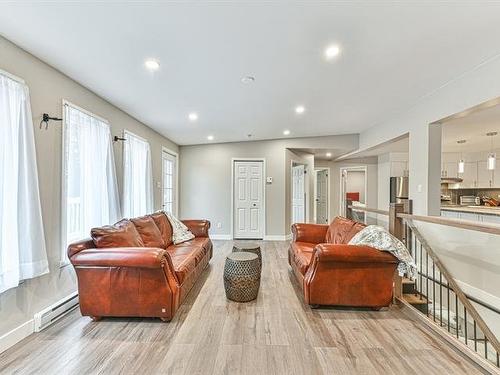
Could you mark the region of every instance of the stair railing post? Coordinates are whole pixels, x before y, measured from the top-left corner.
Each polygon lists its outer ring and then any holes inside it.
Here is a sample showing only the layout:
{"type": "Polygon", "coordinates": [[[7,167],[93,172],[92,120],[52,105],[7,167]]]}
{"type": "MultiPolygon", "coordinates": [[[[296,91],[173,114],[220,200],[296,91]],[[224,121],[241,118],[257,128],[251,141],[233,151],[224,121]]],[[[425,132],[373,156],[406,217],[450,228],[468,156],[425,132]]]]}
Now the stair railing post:
{"type": "MultiPolygon", "coordinates": [[[[389,232],[394,236],[400,240],[404,242],[405,232],[405,228],[404,224],[403,219],[396,216],[401,213],[404,213],[405,209],[403,203],[390,203],[389,214],[389,232]]],[[[394,278],[394,291],[393,295],[394,299],[398,298],[402,298],[403,292],[403,281],[401,276],[399,276],[397,269],[394,278]]]]}

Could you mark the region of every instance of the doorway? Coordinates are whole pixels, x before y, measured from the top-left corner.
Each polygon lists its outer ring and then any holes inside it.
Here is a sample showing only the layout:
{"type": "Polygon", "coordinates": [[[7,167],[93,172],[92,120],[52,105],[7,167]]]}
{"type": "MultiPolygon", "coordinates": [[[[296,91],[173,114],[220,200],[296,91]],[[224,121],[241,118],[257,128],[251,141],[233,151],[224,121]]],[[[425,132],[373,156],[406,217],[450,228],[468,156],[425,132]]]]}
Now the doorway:
{"type": "Polygon", "coordinates": [[[292,166],[292,223],[304,223],[306,218],[306,208],[305,201],[306,203],[305,190],[305,174],[306,172],[304,164],[293,163],[292,166]]]}
{"type": "Polygon", "coordinates": [[[330,189],[329,179],[330,169],[328,168],[315,169],[315,204],[314,208],[315,210],[314,215],[315,219],[315,223],[322,224],[329,223],[330,219],[330,209],[329,205],[330,189]]]}
{"type": "Polygon", "coordinates": [[[265,208],[264,185],[264,160],[233,160],[233,181],[232,185],[233,199],[233,237],[236,239],[263,239],[265,228],[265,208]]]}
{"type": "Polygon", "coordinates": [[[172,213],[173,215],[177,215],[177,201],[178,203],[177,194],[178,173],[177,166],[177,153],[164,148],[162,150],[162,207],[164,211],[172,213]]]}
{"type": "MultiPolygon", "coordinates": [[[[367,169],[364,165],[359,167],[344,167],[340,168],[340,204],[339,211],[341,216],[348,217],[350,212],[347,209],[347,200],[352,201],[352,206],[366,206],[367,184],[367,169]]],[[[358,217],[359,221],[364,221],[364,217],[358,217]]],[[[360,212],[356,214],[363,216],[364,214],[360,212]]]]}

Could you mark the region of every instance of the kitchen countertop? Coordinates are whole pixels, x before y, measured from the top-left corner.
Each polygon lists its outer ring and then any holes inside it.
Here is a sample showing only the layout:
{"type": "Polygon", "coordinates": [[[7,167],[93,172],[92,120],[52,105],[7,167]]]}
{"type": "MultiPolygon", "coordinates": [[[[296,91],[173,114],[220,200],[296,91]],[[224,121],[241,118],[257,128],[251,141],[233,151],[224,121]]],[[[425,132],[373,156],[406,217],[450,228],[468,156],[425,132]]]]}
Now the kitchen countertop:
{"type": "Polygon", "coordinates": [[[450,211],[460,212],[473,213],[500,216],[500,207],[473,206],[468,206],[452,205],[448,206],[445,205],[441,206],[441,210],[450,211]]]}

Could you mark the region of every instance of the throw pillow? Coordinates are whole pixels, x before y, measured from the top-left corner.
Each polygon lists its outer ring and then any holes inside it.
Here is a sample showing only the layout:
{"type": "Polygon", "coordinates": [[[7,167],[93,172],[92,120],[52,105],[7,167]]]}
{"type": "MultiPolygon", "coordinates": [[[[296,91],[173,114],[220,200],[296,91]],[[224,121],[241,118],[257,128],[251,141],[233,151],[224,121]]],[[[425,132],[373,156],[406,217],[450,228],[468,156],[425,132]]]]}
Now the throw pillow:
{"type": "Polygon", "coordinates": [[[175,245],[188,241],[195,238],[194,233],[190,232],[186,225],[185,225],[179,220],[170,213],[165,211],[165,213],[172,227],[173,234],[172,235],[172,240],[175,245]]]}

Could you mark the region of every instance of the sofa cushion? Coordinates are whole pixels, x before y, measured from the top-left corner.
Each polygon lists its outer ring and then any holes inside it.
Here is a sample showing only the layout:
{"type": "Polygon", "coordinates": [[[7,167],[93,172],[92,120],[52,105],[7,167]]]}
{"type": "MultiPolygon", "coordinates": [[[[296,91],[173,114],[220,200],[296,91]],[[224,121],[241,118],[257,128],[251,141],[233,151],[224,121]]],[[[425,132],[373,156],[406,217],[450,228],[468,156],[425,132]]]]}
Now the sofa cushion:
{"type": "Polygon", "coordinates": [[[135,225],[136,229],[143,240],[144,246],[148,247],[165,248],[165,241],[164,241],[160,231],[155,222],[150,216],[145,216],[137,218],[131,219],[132,223],[135,225]]]}
{"type": "Polygon", "coordinates": [[[332,222],[329,227],[327,231],[326,238],[326,243],[339,244],[346,244],[350,241],[353,236],[365,227],[365,225],[346,218],[340,217],[336,217],[332,222]]]}
{"type": "Polygon", "coordinates": [[[170,223],[167,217],[163,211],[159,211],[151,215],[151,217],[155,222],[155,223],[158,228],[165,243],[165,247],[171,246],[172,242],[172,228],[170,223]]]}
{"type": "Polygon", "coordinates": [[[291,254],[292,258],[291,261],[293,261],[302,274],[304,276],[311,262],[313,252],[316,245],[311,243],[301,242],[291,242],[291,254]]]}
{"type": "Polygon", "coordinates": [[[183,282],[207,254],[210,248],[210,240],[207,238],[195,238],[195,239],[176,245],[170,245],[167,250],[171,257],[173,266],[180,283],[182,284],[183,282]]]}
{"type": "Polygon", "coordinates": [[[114,224],[91,229],[91,236],[97,248],[130,247],[144,247],[144,242],[132,222],[126,218],[114,224]]]}

